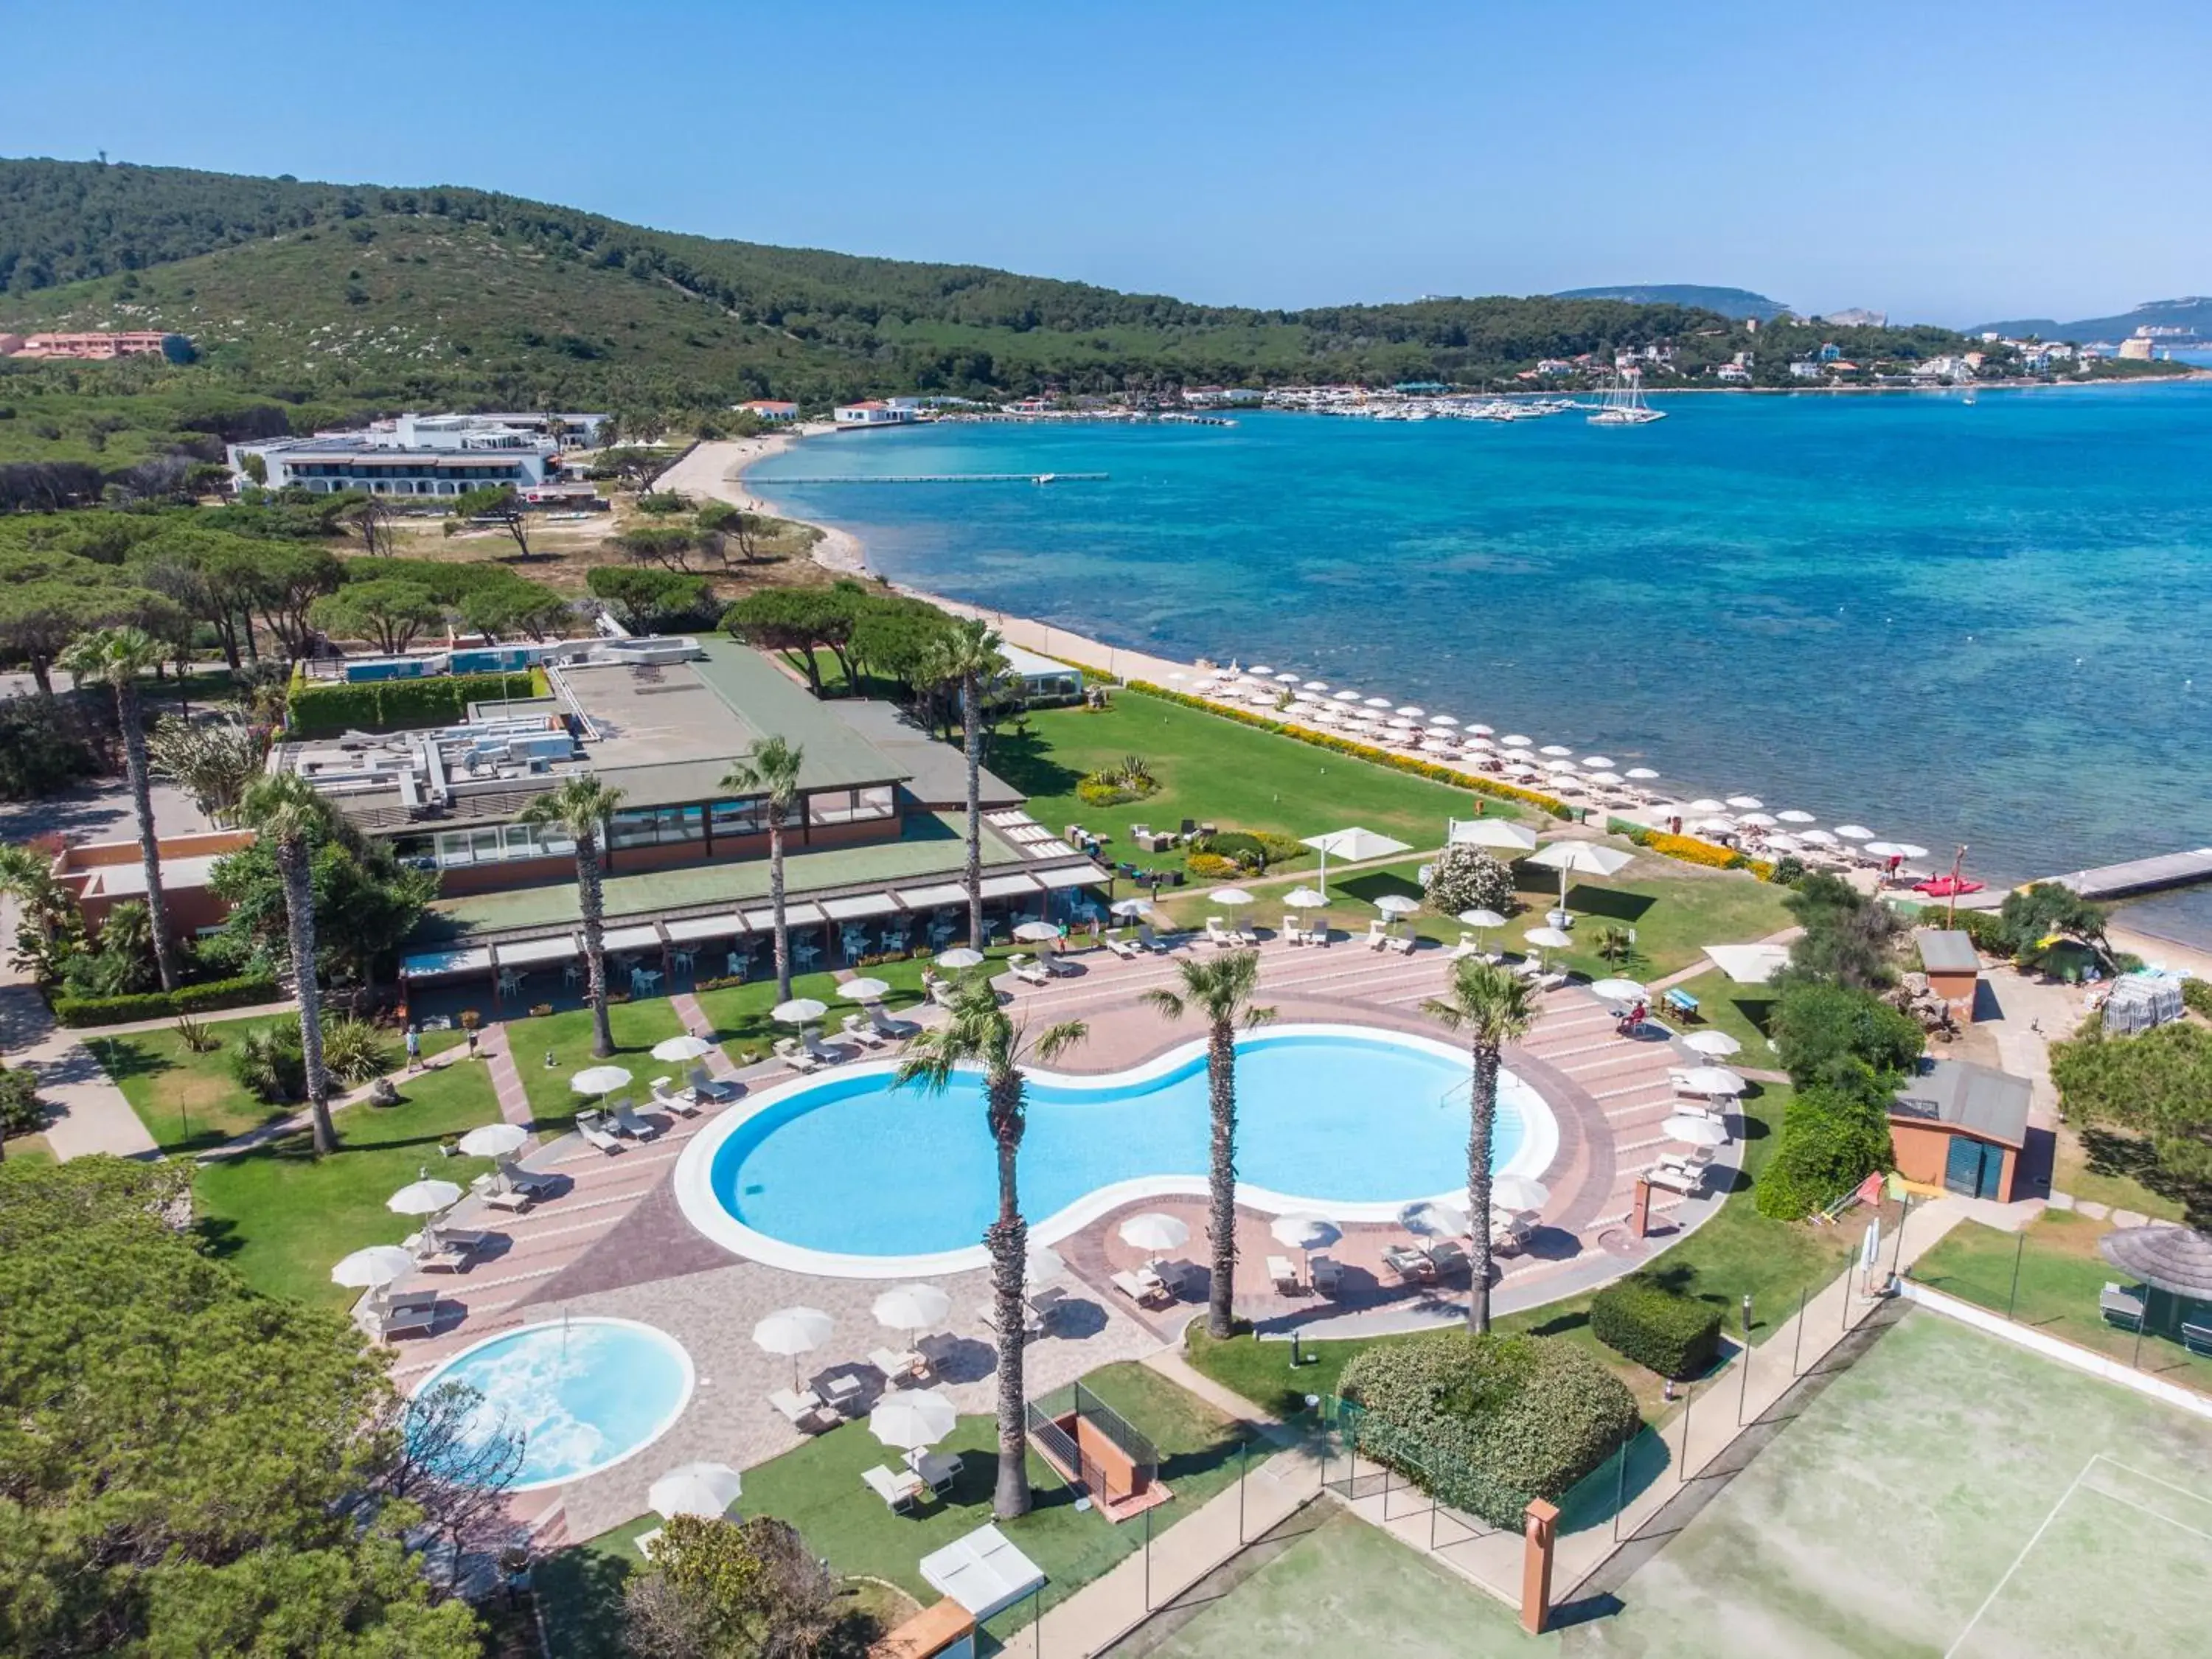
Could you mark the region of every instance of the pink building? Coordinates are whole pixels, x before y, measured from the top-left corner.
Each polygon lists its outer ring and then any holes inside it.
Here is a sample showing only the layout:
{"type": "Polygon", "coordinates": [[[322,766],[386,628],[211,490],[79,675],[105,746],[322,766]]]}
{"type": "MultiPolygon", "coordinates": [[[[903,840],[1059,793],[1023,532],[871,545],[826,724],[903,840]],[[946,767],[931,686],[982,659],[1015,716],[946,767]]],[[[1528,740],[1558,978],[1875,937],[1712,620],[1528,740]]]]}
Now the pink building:
{"type": "Polygon", "coordinates": [[[166,336],[162,331],[91,331],[63,333],[40,333],[26,336],[0,335],[0,347],[8,356],[28,358],[53,358],[86,360],[111,360],[127,356],[160,353],[166,336]]]}

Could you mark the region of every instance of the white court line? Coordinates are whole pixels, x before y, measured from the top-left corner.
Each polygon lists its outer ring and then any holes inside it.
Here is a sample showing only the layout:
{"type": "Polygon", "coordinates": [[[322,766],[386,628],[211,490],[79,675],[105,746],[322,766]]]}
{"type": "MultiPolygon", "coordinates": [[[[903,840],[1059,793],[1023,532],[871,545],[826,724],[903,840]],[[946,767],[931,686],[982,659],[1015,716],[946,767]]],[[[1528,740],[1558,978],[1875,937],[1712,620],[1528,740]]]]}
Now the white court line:
{"type": "Polygon", "coordinates": [[[2160,1486],[2201,1503],[2212,1506],[2212,1497],[2197,1492],[2122,1462],[2107,1454],[2099,1454],[2100,1459],[2130,1474],[2160,1486]]]}
{"type": "Polygon", "coordinates": [[[2151,1508],[2136,1500],[2104,1488],[2092,1486],[2088,1488],[2094,1495],[2118,1502],[2198,1538],[2212,1546],[2212,1532],[2207,1532],[2151,1508]]]}
{"type": "Polygon", "coordinates": [[[1944,1659],[1953,1659],[2064,1506],[2104,1455],[2093,1454],[2048,1512],[1944,1654],[1944,1659]]]}

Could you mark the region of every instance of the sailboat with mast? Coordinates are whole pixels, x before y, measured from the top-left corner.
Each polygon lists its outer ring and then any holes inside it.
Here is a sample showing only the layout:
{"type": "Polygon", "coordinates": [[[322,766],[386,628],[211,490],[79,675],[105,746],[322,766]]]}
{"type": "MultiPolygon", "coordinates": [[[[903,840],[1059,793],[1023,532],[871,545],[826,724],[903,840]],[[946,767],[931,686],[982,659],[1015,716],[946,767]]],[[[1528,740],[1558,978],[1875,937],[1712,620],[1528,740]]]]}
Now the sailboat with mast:
{"type": "Polygon", "coordinates": [[[1603,390],[1601,409],[1587,416],[1588,424],[1613,427],[1648,424],[1666,418],[1666,411],[1649,408],[1641,392],[1641,371],[1629,367],[1618,371],[1614,379],[1603,390]]]}

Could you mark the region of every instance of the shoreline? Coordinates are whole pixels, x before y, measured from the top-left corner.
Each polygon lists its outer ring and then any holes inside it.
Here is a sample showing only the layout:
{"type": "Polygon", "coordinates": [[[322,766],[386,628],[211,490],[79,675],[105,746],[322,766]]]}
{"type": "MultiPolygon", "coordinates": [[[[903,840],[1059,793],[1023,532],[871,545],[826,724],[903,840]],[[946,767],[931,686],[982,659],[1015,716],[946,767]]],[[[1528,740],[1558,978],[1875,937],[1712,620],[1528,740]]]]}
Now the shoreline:
{"type": "MultiPolygon", "coordinates": [[[[896,593],[926,601],[955,615],[987,620],[1007,642],[1123,679],[1143,678],[1175,690],[1202,672],[1196,665],[1129,647],[1115,647],[1083,634],[983,605],[963,601],[890,579],[869,568],[864,541],[852,532],[785,513],[772,499],[754,492],[743,477],[747,470],[770,456],[787,453],[807,438],[835,434],[835,428],[823,422],[757,439],[731,441],[738,451],[720,477],[726,501],[810,526],[822,533],[811,555],[823,568],[840,576],[872,578],[896,593]]],[[[2113,948],[2169,965],[2184,965],[2200,976],[2212,978],[2212,942],[2203,945],[2126,926],[2124,902],[2107,907],[2114,915],[2109,934],[2113,948]]],[[[1811,392],[1913,392],[1918,388],[1837,387],[1805,389],[1811,392]]],[[[2212,368],[2169,378],[2173,384],[2212,377],[2212,368]]],[[[2023,883],[1991,883],[1986,890],[2001,895],[2023,883]]],[[[1771,392],[1802,395],[1797,389],[1768,388],[1771,392]]],[[[2057,391],[2063,386],[2007,387],[2057,391]]],[[[1749,390],[1715,387],[1712,392],[1749,390]]]]}

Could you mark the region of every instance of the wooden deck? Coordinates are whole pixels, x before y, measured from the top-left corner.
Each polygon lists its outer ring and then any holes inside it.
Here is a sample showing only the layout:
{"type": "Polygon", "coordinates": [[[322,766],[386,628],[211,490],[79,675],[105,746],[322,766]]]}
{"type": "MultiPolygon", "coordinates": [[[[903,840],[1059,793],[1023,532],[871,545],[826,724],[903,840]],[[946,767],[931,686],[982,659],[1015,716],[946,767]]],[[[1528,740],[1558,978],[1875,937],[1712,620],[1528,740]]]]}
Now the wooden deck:
{"type": "Polygon", "coordinates": [[[2099,901],[2184,886],[2212,879],[2212,847],[2144,858],[2051,878],[2085,897],[2099,901]]]}

